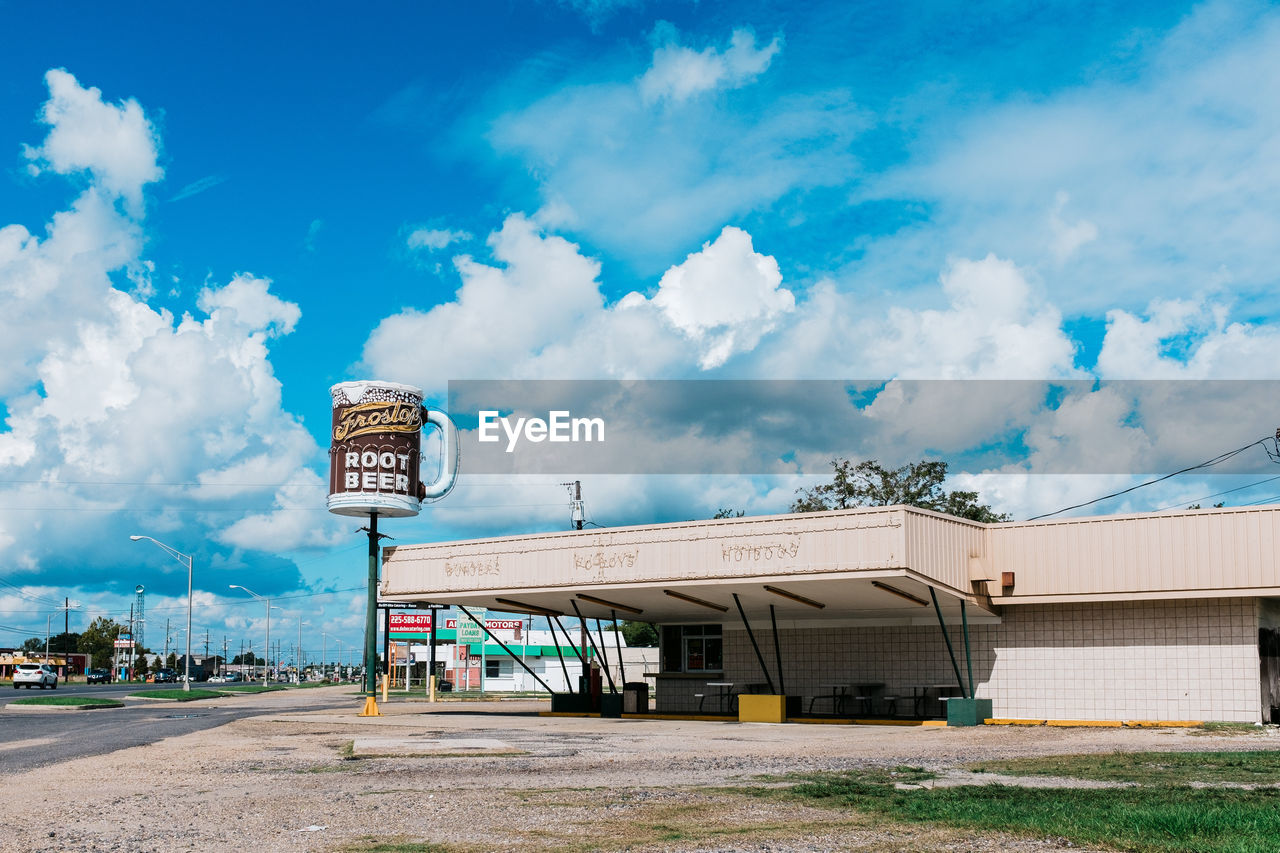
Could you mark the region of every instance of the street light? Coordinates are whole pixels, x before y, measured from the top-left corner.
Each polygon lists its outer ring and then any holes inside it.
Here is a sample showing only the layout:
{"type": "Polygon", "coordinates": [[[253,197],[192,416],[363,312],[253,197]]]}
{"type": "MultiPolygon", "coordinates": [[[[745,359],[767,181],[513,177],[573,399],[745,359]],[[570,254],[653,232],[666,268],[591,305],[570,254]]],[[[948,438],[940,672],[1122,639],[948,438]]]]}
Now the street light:
{"type": "MultiPolygon", "coordinates": [[[[270,615],[272,608],[270,596],[263,596],[258,594],[244,586],[235,584],[229,584],[230,589],[240,589],[251,595],[254,599],[264,601],[266,605],[266,649],[264,653],[264,686],[267,682],[267,678],[270,670],[269,666],[270,662],[270,615]]],[[[277,606],[273,609],[284,609],[277,606]]]]}
{"type": "Polygon", "coordinates": [[[298,642],[296,656],[296,665],[297,683],[301,683],[302,679],[303,665],[303,656],[301,639],[302,629],[303,626],[311,626],[311,622],[304,622],[299,616],[298,633],[298,642]]]}
{"type": "Polygon", "coordinates": [[[190,691],[191,636],[192,610],[193,603],[192,592],[193,557],[182,553],[171,547],[149,536],[133,535],[129,537],[133,541],[147,540],[156,545],[180,562],[184,562],[188,569],[187,632],[183,690],[190,691]]]}

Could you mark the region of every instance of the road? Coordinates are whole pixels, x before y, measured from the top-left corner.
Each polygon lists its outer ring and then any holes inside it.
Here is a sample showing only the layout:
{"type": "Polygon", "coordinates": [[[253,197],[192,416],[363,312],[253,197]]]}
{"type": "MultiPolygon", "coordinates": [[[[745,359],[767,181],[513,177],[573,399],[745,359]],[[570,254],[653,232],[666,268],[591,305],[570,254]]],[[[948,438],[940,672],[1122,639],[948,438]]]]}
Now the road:
{"type": "MultiPolygon", "coordinates": [[[[129,699],[125,708],[87,711],[0,711],[0,776],[83,757],[100,755],[226,724],[232,721],[261,714],[351,707],[352,701],[349,685],[344,689],[321,688],[238,697],[234,705],[221,700],[184,703],[129,699]]],[[[35,695],[91,695],[122,700],[128,694],[173,687],[169,685],[61,685],[56,692],[6,688],[0,699],[4,702],[35,695]]]]}

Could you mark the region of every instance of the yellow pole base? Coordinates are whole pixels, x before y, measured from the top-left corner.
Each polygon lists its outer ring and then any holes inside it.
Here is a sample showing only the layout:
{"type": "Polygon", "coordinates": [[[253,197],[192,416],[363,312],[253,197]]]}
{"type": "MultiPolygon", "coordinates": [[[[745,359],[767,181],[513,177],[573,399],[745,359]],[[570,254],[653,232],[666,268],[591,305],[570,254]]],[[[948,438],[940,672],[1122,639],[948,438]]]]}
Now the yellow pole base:
{"type": "Polygon", "coordinates": [[[367,696],[362,710],[357,716],[364,717],[381,716],[376,700],[374,696],[367,696]]]}

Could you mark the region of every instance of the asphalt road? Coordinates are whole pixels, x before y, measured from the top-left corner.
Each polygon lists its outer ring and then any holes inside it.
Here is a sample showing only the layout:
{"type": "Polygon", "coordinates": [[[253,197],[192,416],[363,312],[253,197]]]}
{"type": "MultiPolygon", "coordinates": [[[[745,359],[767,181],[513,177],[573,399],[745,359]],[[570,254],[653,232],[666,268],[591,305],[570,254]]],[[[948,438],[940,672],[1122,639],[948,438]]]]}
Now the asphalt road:
{"type": "MultiPolygon", "coordinates": [[[[346,691],[297,690],[286,708],[273,701],[239,703],[236,708],[202,701],[184,703],[130,700],[125,708],[87,711],[0,711],[0,776],[83,757],[100,755],[226,724],[231,721],[267,713],[349,707],[353,701],[346,691]]],[[[60,685],[57,691],[6,688],[0,695],[0,704],[31,695],[91,695],[121,699],[126,695],[150,689],[170,688],[174,685],[60,685]]],[[[274,693],[260,696],[264,701],[281,695],[274,693]]]]}

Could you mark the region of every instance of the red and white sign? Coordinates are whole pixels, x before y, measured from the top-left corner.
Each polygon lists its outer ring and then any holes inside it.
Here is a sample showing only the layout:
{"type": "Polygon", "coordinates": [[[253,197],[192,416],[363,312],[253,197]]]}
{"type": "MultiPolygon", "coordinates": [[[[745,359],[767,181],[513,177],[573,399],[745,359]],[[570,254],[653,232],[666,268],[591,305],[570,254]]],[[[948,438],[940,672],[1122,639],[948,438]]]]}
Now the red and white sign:
{"type": "MultiPolygon", "coordinates": [[[[431,613],[399,612],[391,612],[389,618],[389,628],[392,633],[410,633],[425,632],[431,630],[432,618],[431,613]]],[[[520,630],[524,623],[522,619],[485,619],[485,625],[490,631],[506,630],[520,630]]],[[[448,618],[443,626],[447,629],[457,629],[457,618],[448,618]]]]}
{"type": "Polygon", "coordinates": [[[431,613],[397,612],[391,612],[389,616],[389,628],[392,633],[409,632],[426,632],[431,629],[432,617],[431,613]]]}
{"type": "Polygon", "coordinates": [[[114,642],[114,648],[133,648],[136,642],[131,639],[116,639],[114,642]]]}

